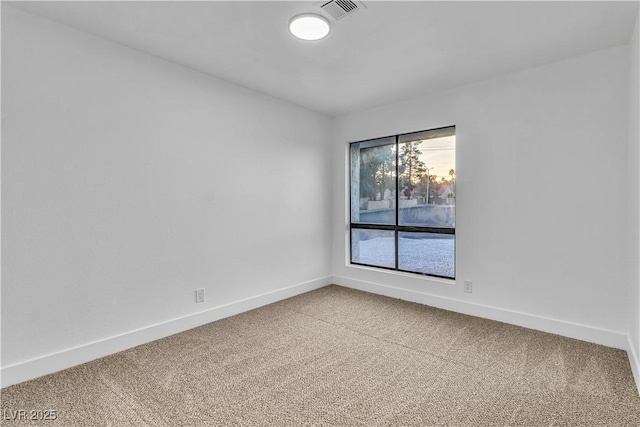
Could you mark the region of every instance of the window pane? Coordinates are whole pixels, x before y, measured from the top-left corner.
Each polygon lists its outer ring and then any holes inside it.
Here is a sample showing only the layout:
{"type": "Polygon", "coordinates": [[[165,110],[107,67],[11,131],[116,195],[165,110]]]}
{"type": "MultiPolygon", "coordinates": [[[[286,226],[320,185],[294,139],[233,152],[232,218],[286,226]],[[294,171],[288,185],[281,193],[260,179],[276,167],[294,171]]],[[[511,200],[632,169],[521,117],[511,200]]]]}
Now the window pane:
{"type": "Polygon", "coordinates": [[[425,133],[413,134],[414,138],[402,137],[398,148],[399,211],[399,225],[439,227],[455,227],[455,135],[439,136],[443,133],[425,133]]]}
{"type": "Polygon", "coordinates": [[[443,227],[452,228],[455,226],[455,202],[453,198],[450,205],[446,204],[438,204],[434,203],[428,204],[419,204],[408,206],[403,206],[401,201],[399,212],[400,224],[407,226],[443,227]]]}
{"type": "Polygon", "coordinates": [[[455,235],[427,233],[400,232],[398,244],[399,252],[399,269],[406,271],[415,272],[453,278],[454,276],[455,244],[455,235]]]}
{"type": "Polygon", "coordinates": [[[351,221],[357,223],[384,224],[395,224],[395,201],[396,185],[395,138],[385,138],[378,140],[367,141],[351,145],[351,221]]]}
{"type": "Polygon", "coordinates": [[[352,229],[351,248],[351,262],[376,266],[395,268],[395,231],[386,230],[352,229]]]}
{"type": "Polygon", "coordinates": [[[399,135],[399,142],[402,143],[410,141],[426,140],[429,139],[446,137],[455,135],[455,126],[449,126],[451,127],[442,128],[411,133],[399,135]]]}

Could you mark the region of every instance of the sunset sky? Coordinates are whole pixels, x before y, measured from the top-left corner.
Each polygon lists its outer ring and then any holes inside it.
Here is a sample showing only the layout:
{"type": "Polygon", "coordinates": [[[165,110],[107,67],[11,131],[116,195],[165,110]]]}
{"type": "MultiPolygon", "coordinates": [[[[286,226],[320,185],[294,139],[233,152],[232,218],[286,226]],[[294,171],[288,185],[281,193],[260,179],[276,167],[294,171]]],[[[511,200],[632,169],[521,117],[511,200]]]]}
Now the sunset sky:
{"type": "Polygon", "coordinates": [[[451,178],[449,174],[450,169],[455,169],[455,135],[445,137],[429,139],[423,141],[419,148],[422,153],[420,157],[429,170],[429,175],[438,175],[438,180],[443,176],[447,179],[451,178]]]}

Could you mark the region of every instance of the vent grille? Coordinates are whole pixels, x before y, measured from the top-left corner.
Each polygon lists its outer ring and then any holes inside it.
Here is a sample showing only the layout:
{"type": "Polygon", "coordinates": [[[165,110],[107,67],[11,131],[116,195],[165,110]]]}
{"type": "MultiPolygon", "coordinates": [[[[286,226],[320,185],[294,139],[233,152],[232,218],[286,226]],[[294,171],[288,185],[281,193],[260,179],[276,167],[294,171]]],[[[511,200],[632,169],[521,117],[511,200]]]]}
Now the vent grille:
{"type": "Polygon", "coordinates": [[[338,20],[361,9],[363,7],[362,3],[350,0],[332,0],[325,3],[320,6],[321,10],[322,10],[328,14],[337,21],[338,20]]]}

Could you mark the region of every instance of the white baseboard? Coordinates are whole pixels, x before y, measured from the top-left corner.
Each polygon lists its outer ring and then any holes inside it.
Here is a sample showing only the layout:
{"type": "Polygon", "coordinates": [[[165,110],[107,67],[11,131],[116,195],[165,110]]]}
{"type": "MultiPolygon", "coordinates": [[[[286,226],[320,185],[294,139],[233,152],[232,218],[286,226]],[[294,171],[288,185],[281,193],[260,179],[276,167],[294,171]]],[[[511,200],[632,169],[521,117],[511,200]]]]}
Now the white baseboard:
{"type": "Polygon", "coordinates": [[[627,352],[631,368],[639,395],[640,395],[640,360],[632,343],[630,337],[628,337],[627,342],[627,352]]]}
{"type": "Polygon", "coordinates": [[[338,285],[373,293],[494,320],[543,331],[625,350],[628,354],[631,367],[638,388],[640,391],[640,361],[627,335],[616,332],[494,307],[472,303],[405,289],[339,276],[328,276],[291,286],[203,311],[142,328],[54,353],[6,366],[1,369],[1,387],[5,387],[52,373],[106,356],[224,318],[323,287],[333,283],[338,285]]]}
{"type": "Polygon", "coordinates": [[[628,350],[628,338],[626,334],[617,332],[540,316],[464,301],[439,296],[417,291],[399,288],[372,282],[364,281],[341,276],[334,276],[334,284],[373,293],[418,303],[461,313],[498,321],[550,333],[624,350],[628,350]]]}
{"type": "Polygon", "coordinates": [[[332,276],[327,276],[315,280],[309,281],[213,308],[200,312],[177,318],[107,338],[7,366],[1,368],[1,386],[5,387],[32,379],[55,372],[128,349],[149,342],[159,339],[221,319],[285,299],[300,294],[326,286],[332,283],[332,276]]]}

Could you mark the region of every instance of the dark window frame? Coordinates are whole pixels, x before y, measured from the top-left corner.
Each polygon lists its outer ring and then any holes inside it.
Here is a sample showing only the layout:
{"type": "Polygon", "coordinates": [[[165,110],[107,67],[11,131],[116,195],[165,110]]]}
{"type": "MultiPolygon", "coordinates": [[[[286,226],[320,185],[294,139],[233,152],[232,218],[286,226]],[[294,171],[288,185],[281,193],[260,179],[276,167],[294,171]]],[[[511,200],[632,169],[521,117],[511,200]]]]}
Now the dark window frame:
{"type": "Polygon", "coordinates": [[[455,243],[456,227],[437,227],[427,226],[405,225],[400,225],[399,206],[400,195],[399,162],[399,155],[400,137],[429,132],[435,132],[453,129],[454,136],[455,134],[456,125],[449,126],[421,131],[351,142],[348,144],[349,166],[349,244],[350,264],[370,267],[413,274],[450,280],[455,280],[456,276],[456,256],[455,243]],[[377,140],[390,139],[395,137],[395,197],[394,201],[395,211],[395,224],[374,224],[370,223],[354,222],[352,218],[352,188],[353,183],[352,174],[352,154],[351,145],[377,140]],[[453,277],[427,273],[405,270],[399,268],[399,234],[402,232],[413,232],[437,234],[454,235],[454,246],[453,277]],[[395,251],[395,268],[356,262],[353,261],[353,235],[352,230],[361,229],[394,231],[395,251]]]}

